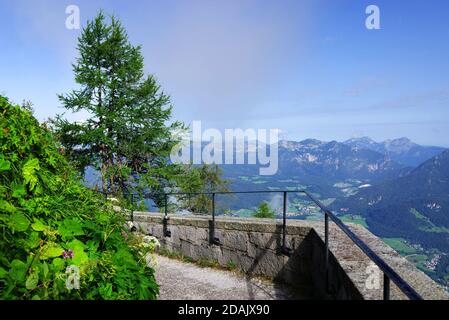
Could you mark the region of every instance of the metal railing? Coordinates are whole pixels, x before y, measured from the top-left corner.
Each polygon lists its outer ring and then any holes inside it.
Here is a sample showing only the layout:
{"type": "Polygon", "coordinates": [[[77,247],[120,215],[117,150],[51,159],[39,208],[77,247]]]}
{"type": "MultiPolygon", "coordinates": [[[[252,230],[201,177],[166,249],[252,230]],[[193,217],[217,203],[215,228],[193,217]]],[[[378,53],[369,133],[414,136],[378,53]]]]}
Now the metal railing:
{"type": "MultiPolygon", "coordinates": [[[[324,214],[325,269],[326,279],[326,287],[329,288],[329,258],[330,254],[329,243],[329,219],[337,225],[364,253],[368,258],[376,264],[383,273],[383,300],[390,300],[390,284],[391,280],[410,300],[422,300],[424,299],[396,272],[360,238],[352,231],[333,213],[322,203],[306,190],[265,190],[263,191],[232,191],[197,193],[178,192],[166,193],[160,194],[164,196],[164,235],[170,237],[171,233],[168,227],[168,196],[184,196],[207,195],[211,196],[211,213],[212,217],[210,235],[210,243],[216,245],[221,245],[220,241],[215,235],[215,209],[216,195],[231,194],[253,194],[276,193],[282,193],[283,197],[282,222],[282,244],[280,250],[282,254],[289,256],[292,254],[292,249],[287,247],[286,242],[287,214],[287,193],[305,194],[324,214]]],[[[136,196],[131,194],[131,202],[134,203],[136,196]]],[[[150,197],[143,195],[144,200],[150,197]]]]}

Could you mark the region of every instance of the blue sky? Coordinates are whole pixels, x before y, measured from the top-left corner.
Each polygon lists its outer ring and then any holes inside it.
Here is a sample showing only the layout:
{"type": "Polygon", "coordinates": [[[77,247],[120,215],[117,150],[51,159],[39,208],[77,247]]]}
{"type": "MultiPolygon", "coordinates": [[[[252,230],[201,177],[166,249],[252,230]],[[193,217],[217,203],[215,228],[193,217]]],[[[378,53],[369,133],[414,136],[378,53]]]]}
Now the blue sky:
{"type": "MultiPolygon", "coordinates": [[[[371,1],[357,0],[276,0],[236,0],[80,1],[40,0],[18,1],[0,0],[0,92],[16,102],[32,100],[37,118],[43,120],[63,111],[56,96],[75,87],[71,65],[76,56],[76,40],[80,31],[65,29],[65,8],[71,4],[79,5],[82,24],[93,17],[100,9],[121,19],[133,43],[142,45],[147,72],[155,75],[167,93],[171,95],[174,108],[174,118],[190,123],[201,119],[204,128],[280,128],[285,138],[298,140],[312,137],[325,140],[344,140],[351,137],[367,135],[377,140],[406,136],[419,143],[449,146],[449,18],[449,2],[444,0],[371,1]],[[370,3],[380,7],[381,30],[365,29],[365,9],[370,3]]],[[[70,119],[82,119],[86,114],[68,115],[70,119]]]]}

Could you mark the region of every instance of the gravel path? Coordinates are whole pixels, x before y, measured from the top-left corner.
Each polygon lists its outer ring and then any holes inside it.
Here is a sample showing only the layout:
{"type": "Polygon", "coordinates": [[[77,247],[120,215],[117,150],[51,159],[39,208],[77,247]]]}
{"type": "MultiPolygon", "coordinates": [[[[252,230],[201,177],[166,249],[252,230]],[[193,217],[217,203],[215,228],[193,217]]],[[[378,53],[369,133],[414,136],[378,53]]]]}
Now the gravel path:
{"type": "Polygon", "coordinates": [[[156,268],[156,277],[160,287],[160,300],[231,300],[274,300],[301,299],[301,296],[285,287],[274,284],[269,281],[256,278],[249,279],[242,275],[233,272],[209,268],[202,268],[192,263],[187,263],[161,256],[156,256],[159,264],[156,268]]]}

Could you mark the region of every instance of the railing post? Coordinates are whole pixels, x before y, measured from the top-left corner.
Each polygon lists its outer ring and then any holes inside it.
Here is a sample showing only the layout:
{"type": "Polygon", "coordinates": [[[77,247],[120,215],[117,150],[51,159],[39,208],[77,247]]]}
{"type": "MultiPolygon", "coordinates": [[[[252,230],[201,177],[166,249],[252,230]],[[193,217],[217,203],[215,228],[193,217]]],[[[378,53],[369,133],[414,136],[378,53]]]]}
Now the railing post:
{"type": "Polygon", "coordinates": [[[167,194],[164,194],[164,219],[167,219],[168,213],[168,207],[167,194]]]}
{"type": "Polygon", "coordinates": [[[216,237],[215,236],[215,193],[212,193],[212,215],[212,222],[210,228],[211,228],[210,235],[210,241],[212,244],[219,245],[221,244],[219,239],[216,237]]]}
{"type": "Polygon", "coordinates": [[[290,256],[292,251],[290,247],[289,249],[286,245],[286,224],[287,204],[287,192],[285,191],[283,191],[283,216],[282,235],[282,240],[281,253],[285,255],[290,256]]]}
{"type": "Polygon", "coordinates": [[[325,212],[325,275],[326,289],[328,293],[330,292],[329,283],[329,218],[327,212],[325,212]]]}
{"type": "Polygon", "coordinates": [[[131,193],[131,221],[134,222],[134,195],[135,194],[131,193]]]}
{"type": "Polygon", "coordinates": [[[192,208],[191,207],[191,195],[189,192],[188,197],[188,209],[192,208]]]}
{"type": "Polygon", "coordinates": [[[212,217],[214,224],[215,222],[215,193],[212,193],[212,217]]]}
{"type": "Polygon", "coordinates": [[[163,228],[163,232],[165,237],[171,237],[171,232],[168,228],[168,219],[169,221],[168,212],[168,196],[165,192],[164,195],[164,209],[163,228]]]}
{"type": "Polygon", "coordinates": [[[390,300],[390,280],[388,276],[384,273],[384,277],[383,292],[383,299],[386,300],[390,300]]]}

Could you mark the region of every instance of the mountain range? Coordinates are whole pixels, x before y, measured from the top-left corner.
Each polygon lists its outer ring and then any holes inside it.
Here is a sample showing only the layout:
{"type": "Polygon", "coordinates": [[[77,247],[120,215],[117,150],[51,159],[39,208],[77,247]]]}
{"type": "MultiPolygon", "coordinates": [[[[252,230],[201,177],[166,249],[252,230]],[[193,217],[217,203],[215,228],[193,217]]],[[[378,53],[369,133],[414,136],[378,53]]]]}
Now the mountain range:
{"type": "MultiPolygon", "coordinates": [[[[390,140],[378,143],[368,137],[338,142],[326,142],[314,139],[308,139],[301,141],[280,141],[279,146],[279,170],[274,176],[259,176],[256,165],[221,165],[224,177],[231,182],[230,190],[281,190],[306,189],[331,203],[331,208],[340,215],[362,216],[371,232],[383,237],[400,237],[430,248],[436,248],[449,252],[449,176],[449,150],[439,147],[418,145],[405,138],[390,140]],[[423,160],[418,166],[412,165],[423,160]]],[[[267,196],[256,196],[251,199],[238,197],[230,202],[232,208],[255,206],[260,200],[269,200],[267,196]]]]}
{"type": "Polygon", "coordinates": [[[385,237],[400,237],[422,245],[429,248],[437,248],[449,252],[449,149],[424,162],[404,176],[361,189],[357,194],[344,198],[337,199],[332,205],[333,209],[339,213],[343,212],[347,214],[360,215],[364,217],[370,230],[380,236],[385,237]]]}
{"type": "Polygon", "coordinates": [[[417,150],[419,150],[419,157],[428,159],[445,148],[420,146],[411,142],[407,139],[398,139],[383,143],[376,143],[367,137],[340,142],[334,141],[327,142],[314,139],[308,139],[301,141],[279,141],[278,173],[271,176],[258,176],[258,165],[221,165],[225,178],[231,181],[233,190],[247,190],[260,189],[265,187],[278,188],[295,187],[299,185],[319,194],[323,197],[333,197],[337,198],[347,196],[349,192],[355,192],[354,188],[370,184],[375,184],[387,180],[391,180],[405,175],[413,169],[412,163],[416,162],[417,150]],[[398,155],[399,161],[392,157],[392,154],[398,155]],[[365,148],[363,144],[371,146],[365,148]]]}
{"type": "Polygon", "coordinates": [[[286,141],[281,141],[279,145],[279,161],[280,175],[290,175],[293,171],[295,175],[304,176],[325,177],[331,181],[334,181],[348,178],[375,181],[396,177],[406,167],[398,163],[379,152],[363,148],[355,148],[335,141],[325,142],[313,139],[308,139],[300,142],[286,141]]]}
{"type": "Polygon", "coordinates": [[[398,139],[386,140],[382,142],[377,142],[368,137],[362,137],[360,138],[353,138],[348,140],[343,143],[349,146],[359,148],[372,150],[378,152],[387,156],[391,159],[397,162],[405,165],[414,167],[419,165],[423,162],[444,151],[445,148],[433,146],[424,146],[414,143],[407,138],[403,137],[398,139]]]}
{"type": "MultiPolygon", "coordinates": [[[[361,223],[372,232],[383,239],[436,281],[449,288],[449,150],[439,147],[418,145],[405,138],[376,142],[369,138],[364,137],[340,142],[325,142],[313,139],[309,139],[298,142],[292,141],[280,141],[279,146],[279,169],[276,175],[262,177],[248,165],[236,166],[223,166],[224,176],[231,181],[230,190],[286,190],[305,189],[312,192],[345,221],[361,223]]],[[[290,195],[289,200],[289,212],[297,212],[291,218],[308,219],[318,212],[304,199],[290,195]]],[[[232,207],[255,206],[262,200],[270,201],[273,208],[282,206],[281,196],[259,196],[254,198],[238,197],[227,203],[232,207]]]]}
{"type": "MultiPolygon", "coordinates": [[[[305,189],[316,194],[322,199],[339,199],[355,194],[362,188],[407,175],[414,168],[402,162],[396,161],[390,156],[391,152],[385,149],[375,148],[375,142],[372,148],[367,148],[355,145],[359,141],[355,139],[343,142],[332,141],[328,142],[315,139],[308,139],[300,141],[280,141],[278,145],[278,170],[276,174],[269,176],[259,176],[259,166],[244,164],[220,165],[223,171],[223,177],[230,182],[230,189],[235,191],[258,190],[282,190],[305,189]]],[[[397,139],[392,143],[384,145],[395,145],[395,150],[402,150],[401,157],[409,163],[415,161],[416,152],[407,153],[406,150],[416,149],[417,145],[406,139],[397,139]],[[414,148],[408,148],[411,144],[414,148]]],[[[231,209],[256,206],[261,200],[269,200],[269,196],[261,196],[244,197],[236,196],[234,200],[227,201],[231,209]]],[[[445,148],[420,146],[421,154],[426,154],[430,157],[439,149],[443,150],[445,148]]],[[[373,140],[362,138],[359,142],[367,142],[373,140]]],[[[242,152],[247,153],[247,149],[242,152]]]]}

